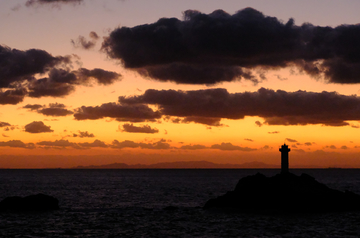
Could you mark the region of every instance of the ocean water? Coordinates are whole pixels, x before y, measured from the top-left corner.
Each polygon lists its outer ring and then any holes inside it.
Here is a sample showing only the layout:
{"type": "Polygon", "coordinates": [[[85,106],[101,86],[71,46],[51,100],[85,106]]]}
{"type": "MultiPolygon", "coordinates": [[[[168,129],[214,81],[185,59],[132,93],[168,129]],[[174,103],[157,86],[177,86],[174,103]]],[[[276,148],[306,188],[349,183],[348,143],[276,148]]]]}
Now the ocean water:
{"type": "MultiPolygon", "coordinates": [[[[60,210],[47,212],[7,213],[0,213],[0,237],[360,237],[360,212],[284,215],[264,215],[242,214],[217,211],[208,211],[201,208],[207,200],[223,194],[235,188],[236,184],[240,178],[260,172],[268,176],[276,175],[280,170],[238,169],[229,169],[209,170],[205,169],[175,170],[59,170],[0,170],[0,199],[10,196],[25,196],[33,194],[42,193],[56,197],[59,201],[60,210]]],[[[316,169],[312,170],[292,170],[291,172],[299,175],[304,172],[314,177],[319,181],[334,189],[347,190],[360,194],[360,170],[342,169],[316,169]]]]}

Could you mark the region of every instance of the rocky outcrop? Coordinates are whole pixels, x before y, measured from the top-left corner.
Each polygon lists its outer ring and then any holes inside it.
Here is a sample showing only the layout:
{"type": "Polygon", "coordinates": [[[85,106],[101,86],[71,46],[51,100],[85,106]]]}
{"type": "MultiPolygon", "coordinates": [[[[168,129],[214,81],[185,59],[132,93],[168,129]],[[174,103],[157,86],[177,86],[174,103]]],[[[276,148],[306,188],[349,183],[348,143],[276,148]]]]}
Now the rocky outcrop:
{"type": "Polygon", "coordinates": [[[54,197],[42,194],[38,194],[36,195],[32,195],[24,197],[15,196],[11,197],[7,197],[0,202],[0,211],[14,211],[18,212],[29,211],[44,211],[60,209],[59,208],[58,202],[59,203],[58,199],[54,198],[54,197]]]}
{"type": "Polygon", "coordinates": [[[306,174],[299,176],[289,173],[278,174],[272,177],[267,177],[259,172],[258,174],[240,179],[234,191],[230,191],[225,194],[214,199],[207,201],[204,207],[205,209],[216,208],[220,208],[232,210],[240,212],[258,212],[262,213],[285,212],[320,212],[349,211],[360,210],[360,195],[347,191],[343,192],[329,188],[325,185],[320,183],[310,176],[306,174]]]}

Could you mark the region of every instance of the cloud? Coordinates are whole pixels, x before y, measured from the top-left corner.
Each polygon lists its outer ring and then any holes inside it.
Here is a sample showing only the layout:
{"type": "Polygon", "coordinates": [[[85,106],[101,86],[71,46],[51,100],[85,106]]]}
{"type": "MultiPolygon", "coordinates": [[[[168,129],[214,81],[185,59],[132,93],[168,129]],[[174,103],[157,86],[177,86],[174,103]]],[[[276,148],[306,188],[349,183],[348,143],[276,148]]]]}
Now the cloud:
{"type": "Polygon", "coordinates": [[[277,134],[281,132],[278,131],[271,131],[273,132],[268,132],[268,134],[277,134]]]}
{"type": "Polygon", "coordinates": [[[40,109],[41,108],[45,106],[38,104],[28,104],[22,107],[22,108],[26,109],[30,109],[31,111],[40,109]]]}
{"type": "Polygon", "coordinates": [[[29,92],[29,96],[37,98],[46,96],[55,97],[63,97],[68,95],[74,91],[76,85],[82,85],[86,86],[90,84],[91,79],[95,79],[98,84],[107,85],[111,84],[120,79],[121,75],[117,73],[97,68],[90,70],[83,68],[76,70],[71,72],[66,69],[54,68],[50,70],[48,77],[39,79],[34,79],[29,81],[28,86],[29,92]]]}
{"type": "Polygon", "coordinates": [[[54,141],[42,141],[37,143],[37,145],[51,147],[76,147],[76,143],[69,142],[68,140],[56,140],[54,141]]]}
{"type": "Polygon", "coordinates": [[[94,140],[94,142],[90,143],[86,142],[82,143],[78,143],[79,146],[85,148],[93,148],[95,147],[106,148],[109,146],[105,144],[106,143],[99,140],[94,140]]]}
{"type": "Polygon", "coordinates": [[[197,144],[194,145],[184,145],[180,147],[180,149],[191,150],[205,149],[209,148],[203,145],[197,144]]]}
{"type": "Polygon", "coordinates": [[[89,37],[92,39],[88,41],[84,36],[80,36],[75,40],[71,40],[72,45],[76,48],[81,48],[87,50],[94,48],[97,40],[99,39],[99,37],[96,32],[92,31],[89,33],[89,37]]]}
{"type": "Polygon", "coordinates": [[[170,144],[167,143],[164,139],[160,139],[159,141],[152,143],[138,143],[131,141],[127,140],[120,142],[116,140],[113,141],[110,147],[113,148],[117,149],[130,148],[139,148],[137,147],[144,149],[171,149],[170,144]]]}
{"type": "Polygon", "coordinates": [[[122,105],[115,103],[107,103],[100,106],[90,107],[83,106],[77,109],[74,116],[76,120],[94,120],[103,118],[108,117],[113,118],[117,118],[128,121],[137,120],[141,121],[158,119],[162,116],[158,111],[154,111],[149,107],[145,105],[122,105]]]}
{"type": "Polygon", "coordinates": [[[348,149],[348,147],[344,145],[340,147],[340,149],[344,149],[344,150],[348,149]]]}
{"type": "MultiPolygon", "coordinates": [[[[15,105],[23,101],[23,100],[27,93],[26,89],[22,88],[17,88],[19,89],[12,89],[4,91],[0,89],[0,104],[3,105],[8,104],[15,105]]],[[[0,83],[1,85],[1,81],[0,79],[0,83]]]]}
{"type": "Polygon", "coordinates": [[[9,147],[20,148],[32,149],[36,147],[35,146],[33,143],[27,143],[27,144],[19,140],[12,140],[8,141],[0,141],[0,146],[5,147],[5,146],[9,147]]]}
{"type": "Polygon", "coordinates": [[[139,127],[135,126],[132,124],[127,123],[122,125],[123,129],[122,131],[126,132],[135,133],[152,133],[150,134],[158,133],[159,131],[158,129],[154,128],[152,128],[148,125],[144,125],[139,127]]]}
{"type": "Polygon", "coordinates": [[[121,79],[121,75],[115,72],[103,70],[104,69],[97,68],[90,70],[84,68],[80,68],[79,70],[74,72],[78,77],[81,81],[86,83],[91,79],[95,79],[99,85],[109,85],[115,82],[116,81],[121,79]]]}
{"type": "Polygon", "coordinates": [[[0,128],[3,127],[11,126],[12,125],[6,122],[0,122],[0,128]]]}
{"type": "Polygon", "coordinates": [[[220,144],[215,144],[210,147],[213,149],[225,150],[230,151],[236,150],[243,151],[253,151],[257,150],[252,148],[246,147],[242,147],[233,145],[230,143],[224,143],[224,142],[220,144]]]}
{"type": "Polygon", "coordinates": [[[315,143],[309,142],[305,142],[304,145],[309,146],[313,145],[315,143]]]}
{"type": "Polygon", "coordinates": [[[50,102],[49,107],[40,109],[39,108],[38,113],[48,116],[65,116],[73,114],[73,112],[65,108],[66,106],[63,104],[55,103],[51,103],[50,102]]]}
{"type": "Polygon", "coordinates": [[[95,137],[93,133],[89,133],[88,131],[83,132],[79,131],[78,130],[79,134],[77,134],[73,133],[73,137],[88,138],[90,138],[95,137]]]}
{"type": "Polygon", "coordinates": [[[262,123],[259,121],[255,121],[255,124],[260,127],[262,126],[262,123]]]}
{"type": "Polygon", "coordinates": [[[46,126],[42,121],[33,121],[25,126],[25,131],[31,133],[38,133],[53,132],[53,131],[50,126],[46,126]]]}
{"type": "Polygon", "coordinates": [[[329,27],[315,26],[309,23],[297,26],[293,19],[283,22],[274,17],[266,16],[262,13],[252,8],[245,8],[231,15],[221,10],[217,10],[209,14],[205,14],[194,10],[185,11],[183,20],[172,18],[161,18],[157,22],[133,27],[120,27],[111,32],[102,45],[102,49],[110,57],[121,61],[126,68],[133,69],[144,75],[160,81],[172,81],[177,83],[200,84],[212,84],[220,82],[244,79],[250,80],[256,83],[264,77],[260,75],[259,79],[251,74],[249,70],[260,70],[277,69],[291,66],[315,78],[324,78],[327,82],[344,84],[360,82],[360,49],[358,45],[360,38],[360,25],[342,25],[335,27],[329,27]]]}
{"type": "Polygon", "coordinates": [[[344,126],[349,125],[348,120],[360,120],[360,97],[341,95],[335,92],[320,92],[322,93],[304,91],[288,92],[280,90],[275,91],[270,89],[261,88],[255,92],[230,93],[225,89],[216,88],[218,89],[210,89],[191,91],[162,90],[148,89],[142,95],[132,96],[119,96],[119,102],[123,105],[152,105],[157,106],[162,115],[167,116],[188,117],[209,118],[220,121],[221,118],[232,119],[242,119],[246,116],[256,116],[264,118],[267,125],[296,125],[319,124],[330,126],[344,126]]]}
{"type": "Polygon", "coordinates": [[[32,7],[38,5],[38,6],[43,5],[50,5],[53,7],[57,7],[61,6],[58,4],[71,4],[75,5],[80,4],[84,1],[82,0],[27,0],[25,4],[26,7],[32,7]]]}
{"type": "Polygon", "coordinates": [[[46,116],[65,116],[73,114],[73,112],[65,108],[67,107],[63,104],[57,103],[50,103],[48,107],[44,106],[46,105],[32,104],[28,104],[21,108],[28,109],[32,110],[30,111],[35,111],[40,114],[42,114],[46,116]]]}
{"type": "Polygon", "coordinates": [[[220,127],[225,125],[220,123],[221,119],[221,118],[202,117],[200,116],[190,116],[183,118],[178,118],[180,117],[173,118],[169,116],[165,116],[164,119],[164,120],[168,121],[169,120],[174,123],[182,123],[187,124],[192,122],[200,124],[204,124],[204,125],[220,127]]]}
{"type": "Polygon", "coordinates": [[[297,140],[289,138],[284,139],[289,142],[294,143],[299,142],[297,140]]]}
{"type": "Polygon", "coordinates": [[[26,80],[33,79],[34,74],[43,74],[47,72],[52,68],[60,65],[65,64],[65,65],[70,63],[70,57],[66,56],[65,57],[57,56],[59,57],[54,57],[45,51],[37,49],[32,49],[24,51],[19,50],[0,45],[0,88],[7,88],[15,86],[14,84],[26,80]]]}
{"type": "Polygon", "coordinates": [[[243,139],[250,142],[254,142],[254,140],[247,138],[243,139]]]}

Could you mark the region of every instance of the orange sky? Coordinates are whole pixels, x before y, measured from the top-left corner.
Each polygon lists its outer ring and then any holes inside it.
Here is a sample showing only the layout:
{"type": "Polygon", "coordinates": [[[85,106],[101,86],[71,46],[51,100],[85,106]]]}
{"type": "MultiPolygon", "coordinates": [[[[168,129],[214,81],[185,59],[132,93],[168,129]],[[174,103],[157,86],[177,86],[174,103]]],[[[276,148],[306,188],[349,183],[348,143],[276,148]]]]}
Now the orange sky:
{"type": "Polygon", "coordinates": [[[285,143],[290,145],[290,167],[360,167],[360,141],[358,137],[360,114],[360,92],[359,51],[360,30],[358,12],[360,3],[352,1],[304,1],[297,3],[280,0],[273,1],[270,6],[267,1],[171,1],[159,0],[150,2],[139,0],[125,1],[109,0],[101,1],[75,0],[50,2],[42,0],[33,1],[18,0],[0,2],[0,132],[0,168],[42,168],[114,163],[147,164],[160,162],[205,160],[218,163],[243,163],[255,161],[280,165],[279,145],[285,143]]]}

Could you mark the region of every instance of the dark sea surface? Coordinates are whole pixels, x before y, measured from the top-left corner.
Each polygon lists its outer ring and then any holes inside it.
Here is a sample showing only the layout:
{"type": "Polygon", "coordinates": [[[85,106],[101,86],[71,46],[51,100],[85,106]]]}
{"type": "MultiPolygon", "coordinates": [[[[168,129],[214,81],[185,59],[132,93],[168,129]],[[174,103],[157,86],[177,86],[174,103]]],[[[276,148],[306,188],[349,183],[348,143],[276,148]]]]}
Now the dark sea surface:
{"type": "MultiPolygon", "coordinates": [[[[53,196],[59,199],[60,210],[38,213],[34,212],[22,213],[0,213],[0,237],[360,237],[360,212],[314,214],[278,215],[264,215],[242,214],[217,211],[208,211],[201,208],[208,199],[216,197],[234,189],[240,178],[260,172],[268,176],[276,175],[280,170],[272,169],[212,169],[157,170],[153,169],[129,170],[71,170],[56,169],[52,170],[0,170],[0,199],[10,196],[25,196],[33,194],[42,193],[53,196]]],[[[301,169],[290,171],[296,174],[306,173],[312,176],[329,187],[343,191],[348,190],[360,194],[360,170],[352,169],[301,169]]],[[[297,206],[289,201],[290,205],[297,206]]]]}

